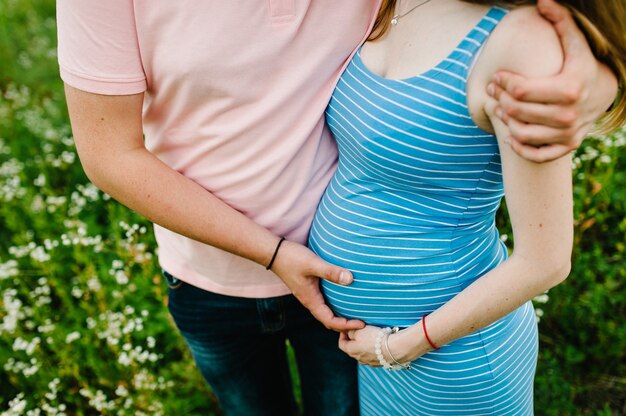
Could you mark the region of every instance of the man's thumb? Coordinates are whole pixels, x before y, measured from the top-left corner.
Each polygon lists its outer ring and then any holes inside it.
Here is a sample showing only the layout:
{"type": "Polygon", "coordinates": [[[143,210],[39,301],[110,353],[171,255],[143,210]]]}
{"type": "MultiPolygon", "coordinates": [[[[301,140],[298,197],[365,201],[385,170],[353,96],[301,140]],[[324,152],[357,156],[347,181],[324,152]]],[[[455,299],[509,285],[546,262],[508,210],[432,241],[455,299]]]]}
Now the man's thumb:
{"type": "Polygon", "coordinates": [[[352,273],[343,268],[329,264],[325,264],[318,272],[318,277],[322,278],[331,282],[336,283],[342,285],[347,285],[353,282],[353,278],[352,273]]]}

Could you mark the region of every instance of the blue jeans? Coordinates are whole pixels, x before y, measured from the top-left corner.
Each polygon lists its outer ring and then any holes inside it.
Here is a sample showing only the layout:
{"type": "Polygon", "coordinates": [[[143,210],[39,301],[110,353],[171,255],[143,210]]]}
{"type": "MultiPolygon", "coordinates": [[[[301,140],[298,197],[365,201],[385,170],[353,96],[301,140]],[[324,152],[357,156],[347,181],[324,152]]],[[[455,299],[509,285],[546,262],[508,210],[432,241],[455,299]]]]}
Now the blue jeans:
{"type": "Polygon", "coordinates": [[[218,398],[225,416],[277,416],[298,414],[286,354],[286,339],[290,342],[294,350],[301,381],[304,415],[328,416],[359,415],[356,362],[338,349],[338,335],[322,326],[292,295],[263,299],[239,298],[212,293],[192,286],[164,272],[169,288],[168,308],[191,351],[198,368],[218,398]]]}

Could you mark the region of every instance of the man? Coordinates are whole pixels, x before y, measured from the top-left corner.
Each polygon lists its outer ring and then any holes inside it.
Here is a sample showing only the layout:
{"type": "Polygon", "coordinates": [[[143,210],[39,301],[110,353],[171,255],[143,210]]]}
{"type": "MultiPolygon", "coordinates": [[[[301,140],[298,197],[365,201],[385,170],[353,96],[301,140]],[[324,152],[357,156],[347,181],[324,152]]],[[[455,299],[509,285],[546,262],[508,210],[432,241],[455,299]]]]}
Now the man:
{"type": "MultiPolygon", "coordinates": [[[[59,60],[77,149],[86,174],[100,188],[155,223],[160,263],[170,284],[170,310],[201,371],[227,415],[279,415],[296,413],[285,355],[285,339],[289,339],[296,353],[302,384],[305,413],[324,415],[358,414],[355,363],[337,349],[337,335],[323,327],[343,331],[362,327],[362,323],[333,316],[318,288],[319,277],[348,285],[352,278],[350,272],[323,262],[304,246],[313,213],[336,164],[336,148],[324,124],[323,113],[338,75],[358,44],[366,38],[379,7],[378,1],[341,2],[322,0],[211,1],[186,2],[58,0],[59,60]]],[[[584,102],[576,96],[567,107],[595,118],[601,106],[608,107],[615,82],[591,57],[577,57],[563,76],[570,77],[587,90],[594,83],[596,93],[584,102]]],[[[492,92],[502,98],[503,118],[525,104],[508,94],[507,84],[526,82],[506,73],[492,92]]],[[[561,101],[563,80],[552,80],[553,87],[543,92],[539,102],[561,101]]],[[[567,124],[540,137],[552,139],[567,130],[586,131],[590,125],[574,126],[567,124]]],[[[519,121],[533,123],[545,106],[522,116],[519,121]]],[[[576,32],[564,37],[569,42],[582,37],[576,32]]]]}

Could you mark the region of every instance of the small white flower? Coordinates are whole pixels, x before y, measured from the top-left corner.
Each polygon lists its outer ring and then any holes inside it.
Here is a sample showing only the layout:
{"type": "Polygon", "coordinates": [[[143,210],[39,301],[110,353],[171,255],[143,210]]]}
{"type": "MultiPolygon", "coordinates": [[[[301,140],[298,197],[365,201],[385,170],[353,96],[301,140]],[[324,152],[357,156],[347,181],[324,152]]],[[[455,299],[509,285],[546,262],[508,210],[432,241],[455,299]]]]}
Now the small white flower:
{"type": "Polygon", "coordinates": [[[65,341],[67,344],[71,343],[81,337],[81,334],[77,331],[75,331],[70,333],[66,336],[65,341]]]}
{"type": "Polygon", "coordinates": [[[128,395],[129,393],[128,389],[124,386],[123,385],[119,385],[116,390],[115,393],[117,395],[121,397],[124,397],[128,395]]]}
{"type": "Polygon", "coordinates": [[[132,362],[130,355],[125,352],[123,352],[119,354],[118,361],[121,365],[126,366],[130,366],[132,362]]]}
{"type": "Polygon", "coordinates": [[[36,261],[42,263],[49,261],[51,257],[50,256],[45,250],[43,246],[37,246],[30,254],[31,258],[36,261]]]}
{"type": "Polygon", "coordinates": [[[41,187],[45,186],[46,182],[46,178],[44,174],[39,174],[37,178],[33,182],[35,186],[40,187],[41,187]]]}
{"type": "Polygon", "coordinates": [[[84,293],[83,290],[76,286],[72,287],[71,293],[73,297],[78,299],[82,297],[83,293],[84,293]]]}
{"type": "Polygon", "coordinates": [[[600,156],[599,161],[604,164],[610,164],[612,160],[611,156],[604,154],[600,156]]]}
{"type": "Polygon", "coordinates": [[[121,285],[125,285],[128,284],[129,280],[128,276],[123,270],[119,270],[115,272],[115,279],[117,283],[121,285]]]}

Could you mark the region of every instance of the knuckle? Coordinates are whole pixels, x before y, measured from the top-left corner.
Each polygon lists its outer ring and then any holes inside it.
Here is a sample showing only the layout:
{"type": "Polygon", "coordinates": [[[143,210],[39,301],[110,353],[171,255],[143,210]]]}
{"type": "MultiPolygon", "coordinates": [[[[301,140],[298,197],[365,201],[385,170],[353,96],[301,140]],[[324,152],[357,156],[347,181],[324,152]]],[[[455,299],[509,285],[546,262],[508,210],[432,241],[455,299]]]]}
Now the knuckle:
{"type": "Polygon", "coordinates": [[[563,90],[563,95],[566,101],[572,103],[579,101],[582,95],[582,87],[580,84],[572,82],[563,90]]]}
{"type": "Polygon", "coordinates": [[[522,99],[526,96],[527,92],[526,88],[522,86],[516,85],[514,85],[511,90],[511,93],[510,91],[512,97],[518,100],[522,99]]]}
{"type": "Polygon", "coordinates": [[[502,95],[504,90],[501,87],[497,86],[494,89],[494,98],[499,99],[502,95]]]}
{"type": "Polygon", "coordinates": [[[505,111],[505,114],[509,116],[510,117],[516,118],[520,116],[522,112],[520,108],[510,105],[504,105],[503,107],[505,111]]]}
{"type": "Polygon", "coordinates": [[[514,134],[515,138],[520,142],[524,143],[528,143],[532,141],[532,136],[524,129],[518,129],[514,134]]]}
{"type": "Polygon", "coordinates": [[[574,125],[574,124],[578,118],[578,115],[576,111],[569,110],[563,112],[556,117],[557,121],[565,125],[570,126],[574,125]]]}

